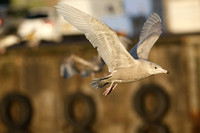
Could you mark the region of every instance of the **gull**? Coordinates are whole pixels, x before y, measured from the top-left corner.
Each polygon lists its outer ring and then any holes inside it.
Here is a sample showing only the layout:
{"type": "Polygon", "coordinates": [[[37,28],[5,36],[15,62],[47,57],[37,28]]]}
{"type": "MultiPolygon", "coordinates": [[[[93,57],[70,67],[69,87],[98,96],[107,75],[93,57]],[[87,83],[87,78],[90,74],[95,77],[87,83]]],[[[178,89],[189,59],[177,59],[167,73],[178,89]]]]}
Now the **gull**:
{"type": "Polygon", "coordinates": [[[74,75],[78,74],[82,77],[86,77],[92,75],[94,75],[94,73],[99,72],[103,69],[104,63],[99,55],[95,56],[92,60],[86,60],[78,56],[73,54],[68,57],[64,59],[63,63],[61,64],[60,71],[62,73],[60,73],[63,78],[67,79],[73,76],[74,75]]]}
{"type": "Polygon", "coordinates": [[[145,23],[143,27],[139,38],[139,42],[128,52],[125,48],[117,35],[115,31],[114,31],[108,26],[99,20],[65,3],[61,2],[56,7],[59,14],[67,21],[79,30],[83,32],[88,40],[89,40],[95,49],[96,47],[98,52],[108,67],[110,74],[105,77],[93,79],[91,83],[92,87],[97,89],[102,88],[108,84],[110,85],[102,95],[107,96],[111,91],[115,89],[118,83],[128,83],[138,81],[145,78],[149,77],[153,75],[163,73],[168,74],[169,72],[161,67],[161,66],[155,63],[148,61],[149,52],[154,44],[158,39],[162,32],[162,26],[160,17],[155,13],[151,14],[145,23]]]}

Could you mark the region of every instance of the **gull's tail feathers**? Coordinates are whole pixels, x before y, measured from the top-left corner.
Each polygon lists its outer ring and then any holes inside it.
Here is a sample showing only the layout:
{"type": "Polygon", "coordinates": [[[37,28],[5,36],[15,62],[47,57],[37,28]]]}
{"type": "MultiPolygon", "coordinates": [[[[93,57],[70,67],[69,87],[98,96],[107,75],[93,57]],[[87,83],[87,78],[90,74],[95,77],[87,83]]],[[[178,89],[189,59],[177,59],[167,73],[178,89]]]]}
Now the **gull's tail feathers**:
{"type": "Polygon", "coordinates": [[[98,78],[93,79],[90,85],[94,88],[97,89],[102,88],[108,84],[111,83],[107,80],[112,76],[106,76],[108,77],[98,78]]]}

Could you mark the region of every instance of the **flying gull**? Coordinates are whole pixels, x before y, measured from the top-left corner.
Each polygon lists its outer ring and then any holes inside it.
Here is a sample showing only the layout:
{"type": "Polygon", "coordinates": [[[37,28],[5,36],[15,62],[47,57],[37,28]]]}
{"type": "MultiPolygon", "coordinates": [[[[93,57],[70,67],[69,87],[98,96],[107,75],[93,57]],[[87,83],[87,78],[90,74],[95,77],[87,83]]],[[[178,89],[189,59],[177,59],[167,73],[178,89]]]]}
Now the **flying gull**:
{"type": "Polygon", "coordinates": [[[82,77],[86,77],[91,75],[95,75],[93,74],[100,71],[103,69],[104,63],[99,55],[95,56],[92,60],[86,60],[78,56],[73,54],[68,57],[64,59],[63,63],[61,65],[60,69],[60,73],[63,78],[67,79],[73,76],[74,75],[78,74],[82,77]]]}
{"type": "Polygon", "coordinates": [[[56,7],[60,15],[67,21],[79,30],[83,32],[88,40],[89,40],[95,49],[96,47],[98,52],[108,67],[109,71],[111,74],[105,77],[93,79],[91,85],[95,89],[102,88],[108,84],[112,83],[111,84],[102,95],[107,95],[113,90],[114,90],[118,83],[127,83],[137,81],[156,74],[164,73],[168,74],[169,72],[157,64],[152,62],[148,61],[148,57],[150,50],[154,44],[158,39],[162,32],[162,28],[161,21],[160,17],[155,13],[150,16],[144,24],[140,36],[139,42],[128,52],[123,45],[120,40],[115,31],[114,31],[109,27],[99,20],[75,8],[70,6],[65,3],[59,3],[56,7]]]}

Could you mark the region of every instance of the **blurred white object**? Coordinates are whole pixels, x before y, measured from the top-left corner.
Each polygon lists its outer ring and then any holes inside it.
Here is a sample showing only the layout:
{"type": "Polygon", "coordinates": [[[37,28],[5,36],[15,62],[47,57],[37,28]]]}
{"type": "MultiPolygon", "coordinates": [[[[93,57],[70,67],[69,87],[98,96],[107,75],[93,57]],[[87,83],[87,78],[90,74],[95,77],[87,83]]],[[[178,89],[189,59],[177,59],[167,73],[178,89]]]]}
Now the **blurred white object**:
{"type": "Polygon", "coordinates": [[[18,32],[19,36],[21,36],[23,40],[32,41],[36,43],[39,43],[41,40],[58,42],[62,40],[61,39],[62,36],[60,32],[57,27],[56,15],[55,10],[48,8],[43,8],[39,9],[33,9],[27,18],[25,18],[18,28],[18,32]]]}
{"type": "Polygon", "coordinates": [[[6,48],[10,46],[14,45],[20,42],[20,40],[17,36],[13,35],[10,35],[0,38],[0,53],[5,53],[6,52],[6,48]]]}
{"type": "Polygon", "coordinates": [[[165,2],[166,7],[165,9],[166,15],[166,19],[167,29],[169,32],[176,33],[186,33],[199,32],[200,30],[200,1],[198,0],[169,0],[165,2]]]}

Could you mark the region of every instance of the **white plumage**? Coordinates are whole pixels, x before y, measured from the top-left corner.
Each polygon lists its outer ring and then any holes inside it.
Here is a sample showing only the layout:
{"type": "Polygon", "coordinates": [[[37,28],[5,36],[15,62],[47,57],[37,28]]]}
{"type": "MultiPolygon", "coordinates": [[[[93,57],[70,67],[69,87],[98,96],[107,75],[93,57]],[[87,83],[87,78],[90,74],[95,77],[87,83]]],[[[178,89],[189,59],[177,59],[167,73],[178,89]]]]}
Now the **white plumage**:
{"type": "Polygon", "coordinates": [[[109,27],[100,21],[93,17],[83,12],[64,3],[59,3],[56,7],[60,15],[64,17],[64,19],[84,33],[86,37],[97,50],[99,54],[106,63],[111,74],[106,77],[95,79],[92,81],[91,86],[95,88],[101,88],[110,83],[112,84],[108,87],[104,93],[105,97],[107,95],[116,87],[117,83],[124,83],[137,81],[155,74],[162,73],[167,73],[169,72],[158,65],[147,60],[150,50],[153,45],[159,37],[162,32],[161,29],[161,20],[159,16],[155,13],[150,16],[143,26],[141,34],[139,43],[132,48],[130,52],[127,51],[121,42],[115,31],[114,31],[109,27]]]}
{"type": "Polygon", "coordinates": [[[87,39],[92,43],[93,47],[97,48],[97,50],[107,65],[109,69],[110,73],[116,69],[123,67],[132,66],[134,62],[133,58],[131,56],[120,41],[116,33],[110,28],[109,27],[98,20],[85,13],[81,12],[81,11],[70,6],[64,3],[60,3],[57,7],[58,12],[63,16],[65,20],[66,20],[74,26],[79,30],[85,33],[87,39]]]}

